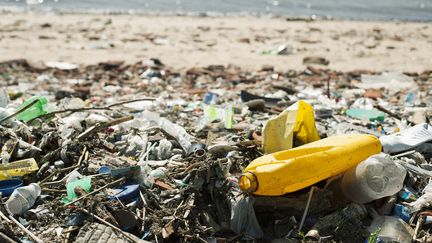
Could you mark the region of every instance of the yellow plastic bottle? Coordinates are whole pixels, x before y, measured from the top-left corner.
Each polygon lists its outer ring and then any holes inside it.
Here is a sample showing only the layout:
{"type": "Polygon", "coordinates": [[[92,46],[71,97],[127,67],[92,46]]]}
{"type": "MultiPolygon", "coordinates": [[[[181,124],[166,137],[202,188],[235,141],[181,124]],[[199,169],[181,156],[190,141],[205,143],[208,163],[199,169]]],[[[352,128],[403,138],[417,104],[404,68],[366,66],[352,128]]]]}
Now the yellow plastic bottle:
{"type": "Polygon", "coordinates": [[[372,155],[377,154],[381,152],[381,145],[378,139],[372,135],[356,134],[348,134],[330,137],[306,144],[296,148],[265,155],[256,159],[247,166],[239,180],[240,187],[243,191],[257,195],[274,196],[282,195],[302,189],[321,181],[339,174],[358,164],[372,155]]]}

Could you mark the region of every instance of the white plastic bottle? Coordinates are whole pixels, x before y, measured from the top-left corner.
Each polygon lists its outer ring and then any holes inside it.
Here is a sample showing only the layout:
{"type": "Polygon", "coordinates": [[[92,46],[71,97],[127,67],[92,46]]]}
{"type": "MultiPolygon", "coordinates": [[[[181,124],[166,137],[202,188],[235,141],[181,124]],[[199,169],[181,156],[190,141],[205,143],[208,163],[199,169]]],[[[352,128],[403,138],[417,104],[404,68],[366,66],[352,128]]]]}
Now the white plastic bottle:
{"type": "Polygon", "coordinates": [[[402,189],[404,180],[406,175],[406,170],[401,166],[390,159],[383,154],[379,154],[370,157],[345,173],[342,179],[342,188],[346,197],[355,202],[360,203],[367,203],[377,199],[393,195],[402,189]]]}
{"type": "Polygon", "coordinates": [[[9,211],[14,215],[20,215],[24,213],[33,206],[37,198],[41,193],[41,189],[39,185],[35,183],[31,183],[30,185],[18,188],[14,190],[14,191],[6,202],[6,206],[9,211]]]}

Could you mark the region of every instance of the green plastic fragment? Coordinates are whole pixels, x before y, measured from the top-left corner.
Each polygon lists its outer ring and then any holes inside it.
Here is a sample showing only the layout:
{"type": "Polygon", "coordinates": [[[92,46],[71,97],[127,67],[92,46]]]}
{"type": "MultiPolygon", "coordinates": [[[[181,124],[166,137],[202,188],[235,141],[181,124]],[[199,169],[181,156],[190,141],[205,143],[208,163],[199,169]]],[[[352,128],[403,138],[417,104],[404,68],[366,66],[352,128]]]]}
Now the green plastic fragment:
{"type": "Polygon", "coordinates": [[[80,187],[86,191],[86,192],[90,192],[91,190],[91,177],[85,177],[85,178],[77,180],[71,182],[66,185],[67,193],[67,197],[63,199],[63,201],[65,204],[70,202],[77,198],[79,198],[78,197],[75,192],[75,188],[80,187]]]}
{"type": "Polygon", "coordinates": [[[377,121],[384,121],[384,113],[380,111],[373,109],[367,109],[354,108],[346,110],[346,114],[351,117],[362,120],[377,121]]]}
{"type": "Polygon", "coordinates": [[[219,120],[224,122],[225,128],[230,129],[232,129],[234,124],[234,112],[232,104],[225,108],[220,108],[213,105],[207,105],[205,106],[204,107],[204,116],[201,122],[202,128],[206,123],[216,121],[214,120],[219,120]]]}
{"type": "Polygon", "coordinates": [[[34,96],[24,101],[22,105],[17,108],[18,111],[31,103],[35,100],[39,100],[35,104],[31,106],[22,112],[17,116],[17,119],[26,122],[38,117],[47,113],[45,109],[45,105],[49,102],[48,101],[46,97],[38,96],[34,96]]]}

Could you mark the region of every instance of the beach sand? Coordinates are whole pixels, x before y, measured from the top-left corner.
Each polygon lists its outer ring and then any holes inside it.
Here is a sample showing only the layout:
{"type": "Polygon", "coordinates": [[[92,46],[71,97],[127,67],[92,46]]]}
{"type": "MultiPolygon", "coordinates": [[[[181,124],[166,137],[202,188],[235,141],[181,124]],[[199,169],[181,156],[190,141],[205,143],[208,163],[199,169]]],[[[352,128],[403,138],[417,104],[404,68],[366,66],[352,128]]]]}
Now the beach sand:
{"type": "Polygon", "coordinates": [[[304,70],[303,58],[310,56],[324,57],[329,63],[326,68],[343,71],[362,69],[381,71],[387,70],[413,72],[420,72],[432,68],[432,23],[368,22],[333,20],[329,21],[289,21],[283,18],[257,17],[211,17],[123,15],[38,13],[0,13],[0,61],[22,58],[32,61],[61,61],[82,64],[92,64],[109,60],[121,60],[132,63],[152,57],[158,58],[168,66],[178,69],[216,64],[234,64],[246,69],[256,69],[266,65],[271,65],[281,72],[289,69],[304,70]],[[288,55],[279,55],[269,53],[284,44],[288,50],[288,55]]]}

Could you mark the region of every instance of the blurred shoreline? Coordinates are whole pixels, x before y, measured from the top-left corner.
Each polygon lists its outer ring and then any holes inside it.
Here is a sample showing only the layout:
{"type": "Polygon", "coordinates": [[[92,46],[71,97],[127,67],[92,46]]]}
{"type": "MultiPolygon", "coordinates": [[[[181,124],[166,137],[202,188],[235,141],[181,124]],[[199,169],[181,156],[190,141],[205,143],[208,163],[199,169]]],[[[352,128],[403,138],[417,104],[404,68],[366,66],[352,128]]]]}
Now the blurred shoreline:
{"type": "MultiPolygon", "coordinates": [[[[46,8],[42,9],[41,8],[35,9],[30,7],[27,9],[19,7],[0,7],[0,14],[48,14],[50,13],[58,15],[68,14],[81,15],[87,15],[91,14],[102,15],[109,15],[113,16],[122,15],[149,16],[156,16],[171,17],[175,16],[182,17],[246,17],[269,18],[284,19],[290,21],[306,21],[329,20],[343,20],[345,19],[328,16],[304,15],[287,15],[267,13],[251,12],[234,12],[228,13],[208,11],[204,12],[171,11],[161,11],[139,10],[121,10],[99,9],[57,9],[46,8]]],[[[415,20],[409,21],[393,19],[395,20],[382,20],[385,21],[396,22],[400,21],[409,22],[428,22],[430,21],[415,20]]],[[[374,20],[363,20],[357,20],[360,21],[375,21],[374,20]]]]}
{"type": "Polygon", "coordinates": [[[46,8],[34,8],[30,7],[26,8],[18,7],[8,7],[0,6],[0,15],[5,14],[42,14],[51,13],[60,15],[65,14],[73,14],[80,15],[97,14],[110,15],[114,16],[119,15],[153,16],[160,16],[169,17],[173,16],[194,17],[249,17],[268,18],[283,19],[289,21],[316,21],[325,20],[348,21],[377,22],[402,22],[425,23],[432,23],[432,19],[411,19],[397,18],[387,19],[365,18],[345,18],[334,16],[310,14],[312,15],[298,14],[278,14],[272,13],[250,12],[223,12],[207,11],[203,12],[185,11],[163,11],[141,10],[124,10],[102,9],[53,9],[48,7],[46,8]]]}
{"type": "Polygon", "coordinates": [[[334,19],[339,20],[376,21],[395,21],[432,22],[432,3],[428,0],[384,0],[380,1],[370,0],[357,1],[353,0],[347,0],[343,1],[335,0],[322,1],[318,0],[250,0],[246,1],[240,0],[221,1],[185,0],[63,0],[0,0],[0,11],[19,12],[51,12],[69,14],[111,14],[115,15],[124,14],[168,16],[205,16],[218,17],[231,16],[235,17],[239,16],[270,17],[294,19],[313,20],[317,19],[322,20],[334,19]]]}
{"type": "Polygon", "coordinates": [[[270,65],[281,71],[292,69],[303,70],[309,65],[318,65],[319,67],[343,71],[358,70],[419,72],[432,69],[432,51],[430,47],[432,43],[432,24],[423,22],[356,21],[348,20],[319,20],[313,21],[309,19],[244,15],[203,16],[199,15],[119,14],[47,12],[35,11],[2,12],[0,24],[0,61],[24,58],[33,62],[60,61],[81,64],[91,64],[111,60],[120,60],[131,63],[151,58],[158,58],[167,65],[179,69],[212,65],[236,65],[246,69],[256,70],[265,65],[270,65]]]}

